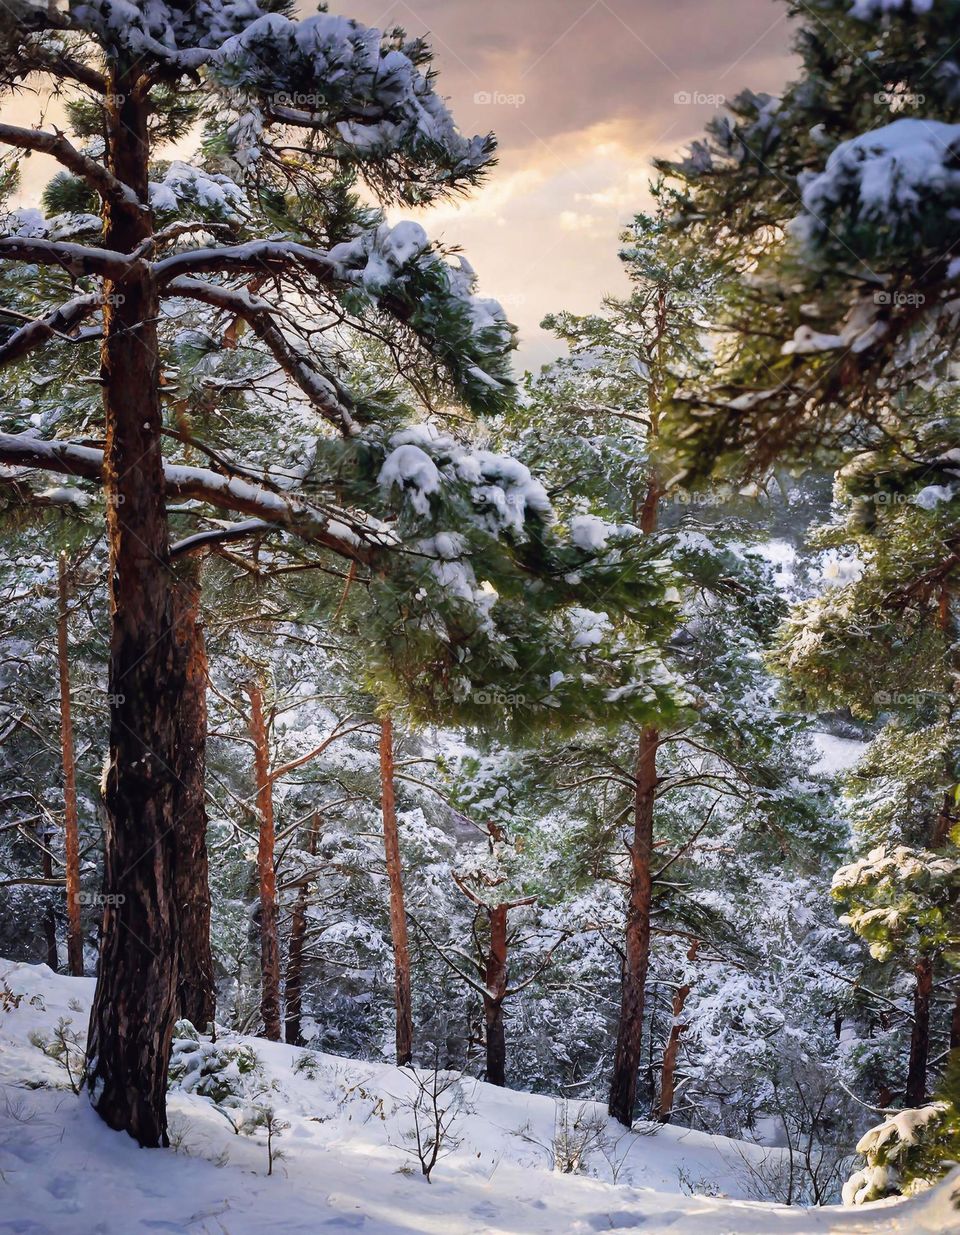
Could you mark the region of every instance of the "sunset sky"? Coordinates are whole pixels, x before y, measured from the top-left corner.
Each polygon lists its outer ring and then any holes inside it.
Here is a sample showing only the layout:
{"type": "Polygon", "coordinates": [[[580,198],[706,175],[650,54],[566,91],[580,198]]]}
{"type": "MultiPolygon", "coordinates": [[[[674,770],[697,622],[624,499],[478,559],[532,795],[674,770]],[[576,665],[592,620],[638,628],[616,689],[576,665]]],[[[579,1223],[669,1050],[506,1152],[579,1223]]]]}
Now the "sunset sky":
{"type": "Polygon", "coordinates": [[[580,312],[596,308],[603,294],[627,287],[616,256],[620,227],[646,204],[651,157],[676,152],[697,135],[716,107],[709,98],[734,95],[744,87],[777,93],[792,73],[787,5],[775,0],[521,0],[396,0],[334,0],[331,9],[380,27],[396,25],[431,38],[440,72],[439,84],[461,129],[470,133],[494,130],[500,142],[500,160],[485,186],[467,201],[431,209],[421,218],[431,235],[462,247],[480,274],[482,292],[497,297],[520,328],[519,365],[534,368],[557,353],[557,345],[538,326],[545,312],[566,308],[580,312]],[[684,92],[699,101],[674,102],[684,92]]]}
{"type": "MultiPolygon", "coordinates": [[[[786,4],[779,0],[529,0],[395,0],[332,0],[331,10],[383,29],[399,24],[411,35],[427,35],[435,50],[440,92],[448,98],[459,127],[466,133],[494,131],[499,139],[499,164],[471,198],[437,206],[419,216],[431,236],[462,248],[479,273],[482,293],[498,298],[519,328],[518,368],[535,368],[558,353],[558,344],[538,326],[545,313],[562,309],[584,312],[597,308],[604,293],[623,291],[627,285],[617,257],[619,231],[646,204],[652,157],[676,153],[699,134],[720,101],[745,87],[777,93],[791,74],[790,35],[786,4]]],[[[24,164],[23,200],[34,205],[54,166],[39,155],[24,164]]],[[[7,120],[36,123],[38,99],[26,94],[5,106],[7,120]]],[[[47,123],[61,119],[56,102],[48,106],[47,123]]],[[[315,2],[298,4],[302,16],[315,10],[315,2]]]]}

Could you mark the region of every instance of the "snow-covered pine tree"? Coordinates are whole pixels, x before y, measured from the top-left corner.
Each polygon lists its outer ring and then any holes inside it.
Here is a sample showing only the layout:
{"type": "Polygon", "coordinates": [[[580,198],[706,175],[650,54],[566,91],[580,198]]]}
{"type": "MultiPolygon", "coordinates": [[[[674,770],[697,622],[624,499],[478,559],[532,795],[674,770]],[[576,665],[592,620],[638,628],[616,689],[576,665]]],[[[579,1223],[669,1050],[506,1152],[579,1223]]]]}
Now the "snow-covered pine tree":
{"type": "MultiPolygon", "coordinates": [[[[574,536],[602,543],[629,519],[641,523],[646,540],[671,563],[684,622],[667,644],[669,662],[696,702],[696,712],[682,725],[609,733],[582,727],[572,744],[553,749],[548,757],[582,818],[596,812],[601,834],[601,871],[627,888],[627,918],[613,926],[608,907],[602,913],[605,939],[625,931],[621,1000],[610,1109],[625,1124],[634,1118],[642,1048],[653,1043],[647,985],[654,939],[684,939],[683,954],[698,940],[709,945],[710,964],[736,953],[738,895],[726,900],[696,887],[703,857],[728,846],[799,854],[814,822],[815,786],[800,790],[802,754],[795,746],[796,722],[780,713],[758,658],[774,631],[779,604],[760,558],[743,551],[750,529],[731,520],[721,529],[722,495],[692,507],[661,466],[657,430],[661,413],[684,378],[700,378],[709,361],[703,345],[703,323],[727,276],[721,264],[707,255],[692,256],[672,239],[672,195],[661,187],[661,209],[655,217],[639,216],[625,239],[623,254],[636,289],[627,301],[608,300],[604,315],[578,319],[568,315],[552,320],[571,349],[571,358],[547,369],[511,425],[527,457],[565,494],[563,512],[574,536]],[[621,827],[628,814],[633,820],[631,834],[621,842],[621,827]],[[601,805],[587,805],[601,793],[601,805]]],[[[679,953],[659,981],[681,986],[686,963],[679,953]]],[[[583,617],[583,640],[597,638],[604,622],[588,612],[583,617]]]]}
{"type": "Polygon", "coordinates": [[[720,315],[716,373],[702,387],[688,386],[674,408],[676,445],[686,467],[702,476],[721,459],[725,468],[742,471],[795,457],[810,465],[815,455],[869,439],[871,427],[893,417],[897,391],[938,376],[957,343],[955,227],[949,205],[956,190],[951,161],[960,133],[960,95],[957,91],[956,3],[888,4],[878,0],[822,0],[800,5],[788,1],[801,71],[779,98],[744,90],[681,159],[660,164],[679,191],[674,221],[692,250],[724,248],[740,275],[720,315]]]}
{"type": "MultiPolygon", "coordinates": [[[[63,166],[54,197],[70,208],[56,217],[14,212],[0,241],[0,258],[18,272],[38,272],[40,306],[2,344],[3,365],[31,361],[39,348],[75,341],[83,361],[98,363],[85,340],[99,337],[104,448],[46,439],[24,431],[2,435],[2,461],[104,481],[109,542],[112,625],[110,668],[111,717],[104,880],[107,897],[98,985],[91,1026],[87,1080],[93,1104],[106,1121],[147,1145],[164,1143],[166,1062],[175,1011],[177,935],[174,882],[176,738],[184,675],[176,644],[166,500],[170,496],[244,514],[300,534],[350,561],[368,565],[392,538],[361,515],[337,512],[335,479],[331,504],[282,494],[282,484],[207,453],[213,468],[182,467],[164,460],[165,415],[160,334],[171,314],[198,303],[246,326],[316,423],[366,457],[358,442],[377,408],[358,406],[338,368],[336,343],[321,346],[329,322],[375,317],[387,338],[402,337],[449,388],[478,410],[497,408],[507,392],[510,333],[498,308],[472,297],[472,272],[445,262],[415,224],[390,228],[350,197],[348,186],[359,177],[383,200],[424,202],[471,186],[491,161],[492,139],[462,137],[434,92],[426,45],[324,13],[298,22],[283,4],[152,5],[148,11],[102,0],[66,7],[25,4],[4,13],[2,49],[6,89],[36,73],[67,97],[71,137],[55,128],[2,126],[0,139],[14,151],[46,153],[63,166]],[[205,119],[204,165],[156,163],[161,143],[194,115],[205,119]]],[[[380,472],[382,490],[411,488],[420,511],[436,483],[425,450],[394,441],[380,472]]],[[[536,490],[514,470],[517,492],[507,520],[522,526],[527,509],[545,515],[536,490]]],[[[495,461],[491,478],[481,463],[463,482],[485,487],[506,476],[495,461]]],[[[43,427],[69,430],[69,411],[62,406],[43,427]]],[[[440,586],[462,590],[462,566],[440,586]]],[[[663,591],[653,572],[648,597],[663,591]]]]}
{"type": "MultiPolygon", "coordinates": [[[[803,706],[825,709],[843,706],[879,725],[879,732],[846,782],[846,812],[854,827],[856,859],[836,872],[833,888],[846,909],[845,920],[866,943],[880,970],[870,981],[895,995],[892,1041],[885,1052],[878,1043],[874,1070],[885,1076],[887,1104],[895,1097],[911,1110],[921,1109],[944,1071],[949,1053],[960,1048],[960,1016],[955,989],[956,944],[960,934],[957,786],[960,776],[956,595],[957,479],[953,444],[957,439],[956,391],[945,382],[931,393],[917,392],[902,406],[900,435],[879,449],[856,456],[837,474],[835,520],[817,532],[817,542],[853,563],[845,582],[795,608],[781,633],[775,660],[803,706]]],[[[958,1115],[949,1101],[934,1121],[942,1131],[958,1115]]],[[[891,1189],[907,1178],[888,1174],[891,1189]]]]}

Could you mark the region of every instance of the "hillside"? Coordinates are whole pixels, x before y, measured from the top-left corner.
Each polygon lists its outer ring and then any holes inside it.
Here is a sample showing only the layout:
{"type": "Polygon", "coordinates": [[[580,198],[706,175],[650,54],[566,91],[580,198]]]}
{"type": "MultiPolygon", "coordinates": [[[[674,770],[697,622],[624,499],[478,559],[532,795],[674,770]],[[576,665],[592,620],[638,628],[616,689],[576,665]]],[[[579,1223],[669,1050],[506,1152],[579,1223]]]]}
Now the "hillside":
{"type": "MultiPolygon", "coordinates": [[[[124,1135],[110,1132],[69,1088],[66,1071],[36,1043],[51,1042],[61,1017],[83,1035],[94,981],[54,975],[47,967],[3,962],[0,966],[0,1196],[0,1232],[21,1235],[135,1235],[169,1231],[191,1235],[260,1235],[264,1232],[387,1235],[586,1235],[592,1232],[641,1230],[647,1235],[876,1235],[960,1231],[960,1216],[949,1205],[950,1182],[914,1201],[881,1203],[861,1210],[800,1210],[754,1199],[777,1165],[778,1151],[667,1126],[650,1135],[626,1136],[591,1104],[559,1103],[546,1096],[504,1091],[470,1079],[462,1081],[461,1108],[453,1117],[449,1141],[428,1185],[411,1150],[413,1080],[400,1070],[224,1033],[220,1049],[251,1048],[259,1062],[253,1073],[233,1074],[251,1106],[272,1108],[280,1129],[273,1146],[281,1152],[269,1178],[265,1128],[234,1132],[242,1111],[216,1108],[210,1099],[179,1089],[170,1095],[174,1149],[143,1151],[124,1135]],[[584,1135],[588,1139],[580,1174],[553,1170],[553,1158],[563,1156],[564,1108],[571,1158],[584,1135]]],[[[189,1049],[181,1048],[191,1088],[189,1049]]],[[[448,1107],[453,1089],[439,1103],[448,1107]]]]}

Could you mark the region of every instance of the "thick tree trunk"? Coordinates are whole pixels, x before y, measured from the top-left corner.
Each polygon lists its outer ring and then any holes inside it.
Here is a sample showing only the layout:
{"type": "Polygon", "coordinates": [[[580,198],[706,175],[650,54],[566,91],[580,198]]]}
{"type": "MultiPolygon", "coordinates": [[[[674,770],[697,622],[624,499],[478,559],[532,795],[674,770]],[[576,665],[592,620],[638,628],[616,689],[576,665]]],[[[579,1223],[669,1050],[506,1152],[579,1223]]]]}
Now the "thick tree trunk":
{"type": "Polygon", "coordinates": [[[502,904],[488,908],[490,947],[486,962],[485,985],[489,994],[483,997],[485,1024],[486,1050],[486,1080],[493,1085],[505,1086],[506,1049],[503,1002],[507,992],[508,972],[508,946],[507,929],[508,905],[502,904]]]}
{"type": "MultiPolygon", "coordinates": [[[[289,942],[285,990],[286,999],[285,1010],[285,1040],[288,1044],[303,1045],[302,1032],[302,1000],[303,966],[309,898],[308,884],[305,880],[299,889],[293,909],[289,942]]],[[[315,815],[307,834],[307,852],[312,859],[316,855],[320,821],[319,815],[315,815]]]]}
{"type": "Polygon", "coordinates": [[[210,933],[211,906],[207,846],[207,821],[205,783],[207,657],[201,612],[201,560],[192,558],[185,561],[178,572],[174,598],[175,632],[184,675],[184,687],[181,699],[176,756],[176,848],[175,893],[179,921],[178,1014],[204,1032],[215,1016],[215,992],[210,933]]]}
{"type": "Polygon", "coordinates": [[[73,976],[83,976],[83,932],[80,899],[78,815],[72,718],[68,638],[68,611],[69,591],[66,554],[62,553],[59,560],[57,641],[61,721],[61,747],[64,787],[64,820],[65,888],[67,911],[67,971],[73,976]]]}
{"type": "Polygon", "coordinates": [[[385,717],[382,722],[379,744],[384,842],[390,901],[389,911],[395,975],[396,1043],[397,1064],[403,1066],[412,1062],[413,1038],[410,960],[404,899],[399,837],[395,802],[393,736],[391,717],[385,717]]]}
{"type": "MultiPolygon", "coordinates": [[[[671,1030],[664,1051],[662,1065],[658,1117],[661,1122],[668,1122],[671,1116],[674,1102],[676,1068],[681,1038],[686,1027],[681,1018],[691,990],[689,983],[684,983],[675,990],[673,997],[671,1030]]],[[[689,961],[695,960],[699,946],[699,941],[694,940],[687,954],[689,961]]]]}
{"type": "MultiPolygon", "coordinates": [[[[175,782],[174,765],[181,684],[174,637],[162,455],[157,334],[159,299],[148,266],[134,259],[122,278],[105,282],[101,363],[106,425],[105,480],[112,622],[109,669],[110,718],[109,763],[105,778],[104,907],[98,981],[91,1014],[86,1080],[93,1106],[109,1126],[129,1132],[144,1147],[167,1144],[165,1099],[170,1042],[176,1013],[177,929],[174,884],[175,782]]],[[[108,167],[146,202],[148,153],[147,110],[137,93],[138,69],[133,65],[111,77],[106,98],[108,167]]],[[[105,208],[105,246],[128,254],[151,233],[150,215],[135,205],[110,205],[105,208]]]]}
{"type": "Polygon", "coordinates": [[[910,1052],[905,1094],[905,1105],[910,1108],[922,1106],[926,1099],[926,1079],[929,1048],[929,1030],[933,983],[933,959],[929,956],[921,956],[915,967],[915,983],[913,1005],[913,1026],[911,1035],[910,1052]]]}
{"type": "Polygon", "coordinates": [[[250,731],[254,745],[259,829],[258,862],[260,913],[261,968],[261,1012],[264,1028],[264,1036],[273,1041],[281,1041],[280,978],[280,956],[275,863],[275,831],[267,729],[263,709],[263,698],[260,684],[253,680],[247,687],[251,702],[250,731]]]}

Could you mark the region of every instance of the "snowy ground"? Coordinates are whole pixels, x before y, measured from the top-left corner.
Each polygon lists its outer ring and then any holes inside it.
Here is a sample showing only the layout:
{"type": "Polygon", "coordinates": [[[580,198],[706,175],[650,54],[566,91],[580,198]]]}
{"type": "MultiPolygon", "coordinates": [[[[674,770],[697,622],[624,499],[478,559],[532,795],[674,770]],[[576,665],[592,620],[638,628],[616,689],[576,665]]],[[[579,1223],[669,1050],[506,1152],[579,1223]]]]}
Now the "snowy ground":
{"type": "Polygon", "coordinates": [[[183,1093],[171,1094],[171,1126],[177,1149],[142,1151],[126,1136],[110,1132],[66,1086],[66,1073],[29,1040],[33,1032],[48,1037],[62,1016],[84,1031],[93,981],[56,976],[45,967],[0,962],[0,1232],[19,1235],[265,1235],[276,1232],[292,1235],[588,1235],[594,1232],[642,1232],[646,1235],[923,1235],[960,1231],[960,1212],[951,1207],[950,1193],[960,1194],[960,1175],[914,1202],[887,1202],[857,1210],[801,1210],[749,1200],[757,1192],[745,1160],[757,1166],[774,1151],[668,1127],[651,1136],[624,1137],[616,1125],[605,1125],[606,1144],[588,1153],[585,1174],[560,1174],[551,1164],[562,1107],[548,1097],[503,1091],[470,1080],[463,1083],[465,1107],[453,1126],[459,1146],[437,1166],[431,1185],[408,1170],[417,1164],[404,1149],[412,1122],[410,1077],[394,1068],[309,1053],[256,1039],[228,1039],[251,1045],[262,1063],[262,1082],[277,1113],[289,1124],[277,1143],[284,1155],[268,1178],[265,1135],[238,1135],[207,1099],[183,1093]],[[3,995],[4,985],[21,998],[17,1007],[3,995]]]}

